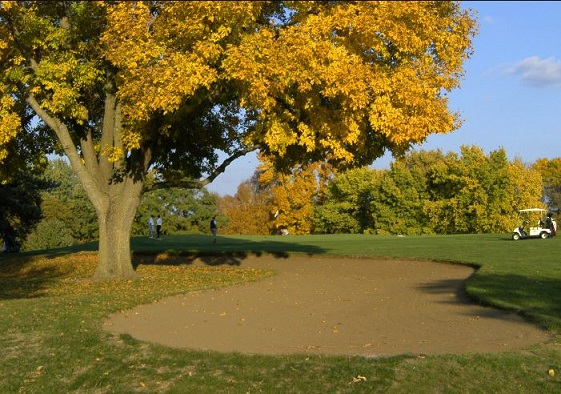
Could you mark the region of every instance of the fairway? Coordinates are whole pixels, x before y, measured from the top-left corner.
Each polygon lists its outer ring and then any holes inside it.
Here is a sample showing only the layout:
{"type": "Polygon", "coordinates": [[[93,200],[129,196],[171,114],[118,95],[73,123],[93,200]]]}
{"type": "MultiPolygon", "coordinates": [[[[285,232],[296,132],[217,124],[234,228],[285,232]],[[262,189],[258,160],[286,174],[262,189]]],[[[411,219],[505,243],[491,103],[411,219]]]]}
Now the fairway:
{"type": "Polygon", "coordinates": [[[97,262],[97,243],[50,251],[6,255],[0,265],[0,306],[5,318],[0,320],[0,344],[4,352],[0,364],[0,392],[101,392],[198,392],[384,393],[425,392],[558,393],[560,380],[561,360],[559,333],[561,329],[561,270],[558,256],[561,238],[512,241],[509,234],[401,237],[361,235],[280,236],[219,236],[215,245],[209,235],[164,236],[159,242],[144,236],[131,240],[137,278],[121,281],[91,281],[97,262]]]}
{"type": "Polygon", "coordinates": [[[283,259],[264,254],[259,257],[251,256],[239,261],[240,267],[254,267],[278,270],[278,275],[261,281],[231,288],[198,292],[178,296],[113,315],[104,325],[108,331],[128,334],[140,340],[181,348],[252,354],[290,354],[297,353],[378,357],[407,354],[483,353],[515,351],[536,343],[543,343],[553,339],[548,333],[513,313],[469,303],[464,294],[465,280],[475,271],[467,266],[421,261],[361,259],[294,255],[283,259]]]}

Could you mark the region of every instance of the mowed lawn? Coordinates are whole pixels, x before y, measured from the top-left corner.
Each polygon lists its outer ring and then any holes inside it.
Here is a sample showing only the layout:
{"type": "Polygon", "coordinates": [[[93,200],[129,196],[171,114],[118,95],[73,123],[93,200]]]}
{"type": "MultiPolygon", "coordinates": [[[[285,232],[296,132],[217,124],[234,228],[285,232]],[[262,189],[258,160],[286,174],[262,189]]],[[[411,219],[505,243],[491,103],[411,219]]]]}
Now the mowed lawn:
{"type": "Polygon", "coordinates": [[[276,273],[243,267],[245,256],[270,253],[285,257],[295,253],[314,255],[336,255],[353,257],[408,258],[467,264],[479,268],[466,284],[467,294],[481,303],[517,311],[533,323],[556,334],[561,333],[561,238],[512,241],[508,234],[401,237],[361,235],[271,236],[222,236],[215,245],[208,236],[166,236],[160,241],[143,238],[133,239],[132,247],[139,276],[133,280],[97,282],[89,280],[96,265],[95,244],[68,249],[0,256],[0,393],[52,393],[71,392],[94,393],[164,392],[177,393],[281,393],[410,392],[421,393],[448,392],[561,393],[561,341],[535,345],[520,352],[493,354],[456,354],[433,356],[405,355],[387,358],[341,357],[294,355],[280,357],[187,351],[143,343],[125,335],[115,336],[102,331],[102,320],[111,313],[176,294],[262,279],[276,273]],[[207,264],[192,264],[196,260],[207,264]]]}

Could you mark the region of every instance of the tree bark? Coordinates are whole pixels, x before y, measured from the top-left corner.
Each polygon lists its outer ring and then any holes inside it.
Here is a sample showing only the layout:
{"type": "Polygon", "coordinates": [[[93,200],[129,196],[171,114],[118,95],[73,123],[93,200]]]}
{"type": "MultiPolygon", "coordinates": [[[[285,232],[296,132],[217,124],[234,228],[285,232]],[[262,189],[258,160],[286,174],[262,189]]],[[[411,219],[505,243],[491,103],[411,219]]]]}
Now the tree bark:
{"type": "Polygon", "coordinates": [[[142,182],[135,182],[131,179],[126,179],[122,184],[109,186],[110,189],[118,189],[117,192],[111,193],[109,199],[104,199],[103,196],[94,197],[92,201],[96,207],[99,226],[99,247],[98,266],[93,278],[103,279],[110,278],[124,278],[136,276],[132,263],[131,255],[130,240],[132,224],[139,204],[142,186],[142,182]]]}

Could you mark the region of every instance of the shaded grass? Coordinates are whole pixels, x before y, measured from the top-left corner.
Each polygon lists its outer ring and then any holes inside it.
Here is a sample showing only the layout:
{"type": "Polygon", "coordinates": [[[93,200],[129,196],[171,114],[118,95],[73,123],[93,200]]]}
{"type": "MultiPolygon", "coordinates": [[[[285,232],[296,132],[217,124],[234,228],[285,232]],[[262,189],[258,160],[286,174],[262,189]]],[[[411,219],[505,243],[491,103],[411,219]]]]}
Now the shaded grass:
{"type": "MultiPolygon", "coordinates": [[[[468,295],[485,303],[517,310],[544,326],[559,332],[561,272],[557,256],[561,239],[511,241],[500,235],[479,236],[413,237],[339,236],[271,237],[220,237],[218,245],[211,245],[209,237],[195,236],[166,237],[161,241],[134,239],[132,246],[137,256],[136,264],[139,278],[125,281],[94,282],[88,279],[95,269],[95,253],[77,253],[77,248],[14,256],[0,256],[0,350],[0,393],[114,392],[227,393],[265,392],[339,393],[408,392],[424,393],[443,392],[545,392],[559,392],[561,385],[560,377],[547,375],[549,367],[561,371],[561,354],[558,343],[538,344],[520,352],[497,354],[471,354],[428,356],[408,355],[379,359],[296,355],[284,356],[253,356],[181,350],[140,342],[126,335],[116,336],[102,330],[102,320],[109,314],[171,295],[208,288],[225,286],[273,275],[270,271],[252,270],[244,267],[244,259],[250,254],[272,253],[282,259],[294,253],[344,255],[356,257],[407,258],[460,262],[481,267],[467,285],[468,295]]],[[[91,244],[82,249],[93,250],[97,245],[91,244]]]]}

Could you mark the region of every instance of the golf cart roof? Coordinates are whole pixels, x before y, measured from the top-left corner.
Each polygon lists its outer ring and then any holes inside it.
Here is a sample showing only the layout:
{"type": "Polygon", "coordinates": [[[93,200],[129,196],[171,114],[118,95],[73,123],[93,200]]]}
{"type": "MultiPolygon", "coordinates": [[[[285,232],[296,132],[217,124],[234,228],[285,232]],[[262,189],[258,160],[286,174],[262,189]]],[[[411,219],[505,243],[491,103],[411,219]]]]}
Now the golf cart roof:
{"type": "Polygon", "coordinates": [[[536,208],[530,208],[528,209],[524,209],[518,211],[520,212],[547,212],[547,210],[546,209],[536,208]]]}

